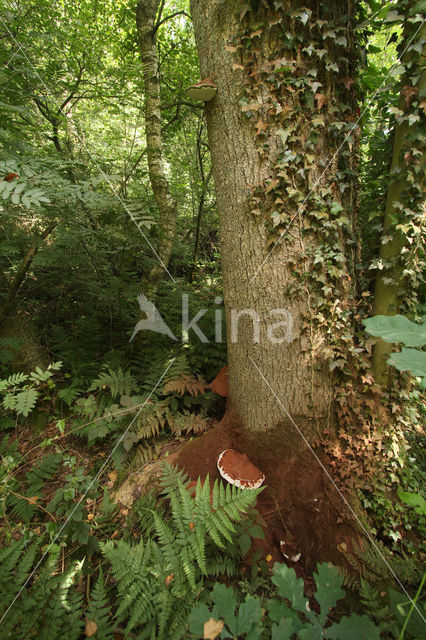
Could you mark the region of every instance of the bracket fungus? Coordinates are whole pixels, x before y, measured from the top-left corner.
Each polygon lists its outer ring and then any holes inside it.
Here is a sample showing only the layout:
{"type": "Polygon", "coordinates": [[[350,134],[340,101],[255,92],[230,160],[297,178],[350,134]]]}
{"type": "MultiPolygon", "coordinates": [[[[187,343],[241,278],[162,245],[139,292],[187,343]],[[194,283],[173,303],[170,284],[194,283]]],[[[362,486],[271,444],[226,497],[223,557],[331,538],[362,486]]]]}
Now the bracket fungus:
{"type": "Polygon", "coordinates": [[[247,489],[259,488],[264,481],[265,477],[263,473],[253,465],[245,454],[238,453],[231,449],[226,449],[219,456],[217,464],[218,469],[222,477],[230,483],[235,485],[240,488],[247,489]]]}
{"type": "Polygon", "coordinates": [[[210,385],[212,391],[218,395],[224,397],[228,397],[228,366],[222,367],[217,375],[210,385]]]}
{"type": "Polygon", "coordinates": [[[209,102],[214,98],[217,92],[217,86],[208,78],[203,79],[192,85],[187,89],[187,93],[190,99],[197,101],[209,102]]]}

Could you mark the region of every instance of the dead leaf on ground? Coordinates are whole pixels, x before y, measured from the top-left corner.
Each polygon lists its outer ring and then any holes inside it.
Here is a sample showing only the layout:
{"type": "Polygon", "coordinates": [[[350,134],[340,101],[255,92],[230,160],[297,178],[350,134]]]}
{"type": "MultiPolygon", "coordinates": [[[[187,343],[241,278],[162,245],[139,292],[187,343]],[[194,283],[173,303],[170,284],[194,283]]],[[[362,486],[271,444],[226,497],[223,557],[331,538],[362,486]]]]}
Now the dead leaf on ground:
{"type": "Polygon", "coordinates": [[[221,620],[217,620],[210,618],[204,625],[204,634],[203,636],[204,640],[215,640],[219,636],[222,631],[225,623],[221,620]]]}
{"type": "Polygon", "coordinates": [[[85,629],[85,633],[86,637],[90,637],[94,635],[96,632],[98,628],[96,623],[87,618],[86,617],[85,629]]]}

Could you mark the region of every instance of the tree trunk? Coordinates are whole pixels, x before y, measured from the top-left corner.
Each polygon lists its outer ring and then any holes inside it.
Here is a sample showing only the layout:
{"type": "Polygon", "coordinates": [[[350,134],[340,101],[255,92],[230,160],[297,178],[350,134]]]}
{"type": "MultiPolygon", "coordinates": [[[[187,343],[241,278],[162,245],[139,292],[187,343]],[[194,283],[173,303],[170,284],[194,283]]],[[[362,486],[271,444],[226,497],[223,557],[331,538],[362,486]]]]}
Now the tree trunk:
{"type": "Polygon", "coordinates": [[[350,1],[307,2],[299,11],[288,2],[260,3],[256,11],[253,3],[192,0],[191,5],[202,78],[212,78],[218,89],[215,99],[205,105],[218,209],[227,327],[231,406],[251,433],[278,430],[292,454],[304,443],[289,421],[289,413],[309,442],[332,421],[333,379],[331,371],[340,365],[351,339],[351,312],[354,277],[353,256],[357,242],[353,212],[356,194],[353,183],[355,128],[353,77],[354,50],[350,1]],[[259,336],[253,328],[256,313],[259,318],[259,336]],[[240,319],[236,330],[237,314],[249,309],[240,319]]]}
{"type": "MultiPolygon", "coordinates": [[[[373,315],[395,315],[401,311],[401,303],[410,297],[410,280],[403,270],[409,267],[407,256],[416,239],[409,232],[412,225],[420,229],[423,203],[422,188],[424,180],[424,144],[421,139],[421,128],[424,115],[419,108],[419,96],[424,95],[426,87],[425,54],[425,45],[422,53],[413,61],[413,51],[409,49],[404,57],[404,63],[410,66],[402,84],[399,105],[400,114],[395,125],[392,161],[390,172],[390,183],[388,187],[384,215],[382,239],[379,253],[383,266],[376,279],[373,311],[373,315]],[[417,149],[417,155],[413,154],[413,149],[417,149]],[[409,116],[414,117],[410,124],[409,116]]],[[[393,349],[393,345],[379,339],[373,350],[373,368],[376,382],[384,386],[388,381],[388,368],[386,362],[393,349]]],[[[411,45],[426,41],[426,22],[411,45]]],[[[408,43],[412,31],[418,28],[415,23],[410,25],[404,41],[408,43]]]]}
{"type": "Polygon", "coordinates": [[[173,246],[175,232],[177,212],[177,204],[171,193],[165,170],[162,152],[162,126],[159,66],[156,45],[156,32],[158,25],[156,18],[160,0],[139,0],[136,9],[136,17],[138,36],[142,62],[145,91],[145,129],[149,175],[154,196],[158,209],[160,218],[158,243],[155,256],[156,260],[148,275],[143,279],[146,295],[152,299],[155,295],[158,283],[167,269],[173,246]]]}

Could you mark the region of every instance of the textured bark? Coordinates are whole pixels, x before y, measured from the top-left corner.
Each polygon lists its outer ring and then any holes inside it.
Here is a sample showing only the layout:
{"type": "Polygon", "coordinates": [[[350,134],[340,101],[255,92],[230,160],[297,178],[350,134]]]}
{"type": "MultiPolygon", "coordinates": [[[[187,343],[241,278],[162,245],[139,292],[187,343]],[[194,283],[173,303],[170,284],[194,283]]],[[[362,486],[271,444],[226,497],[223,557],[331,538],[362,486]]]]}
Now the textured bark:
{"type": "MultiPolygon", "coordinates": [[[[227,312],[228,354],[231,405],[249,431],[256,432],[279,429],[290,453],[297,451],[304,443],[288,419],[287,410],[310,442],[332,419],[333,384],[326,356],[328,336],[325,331],[307,320],[313,313],[312,291],[294,276],[295,266],[302,267],[309,274],[315,248],[321,244],[320,234],[305,228],[305,221],[286,194],[280,194],[288,211],[289,228],[280,244],[268,258],[268,231],[261,217],[253,216],[251,200],[254,190],[264,191],[271,177],[270,167],[262,155],[262,146],[252,124],[241,110],[240,101],[244,85],[249,81],[249,69],[236,67],[232,55],[233,38],[240,30],[239,16],[243,3],[192,0],[191,6],[202,77],[211,78],[217,84],[218,92],[214,100],[206,105],[209,139],[219,218],[225,304],[227,312]],[[272,309],[288,309],[293,321],[288,340],[276,345],[267,339],[267,326],[283,320],[284,316],[270,316],[272,309]],[[253,309],[260,317],[259,343],[254,343],[251,322],[248,318],[239,320],[238,342],[232,343],[231,328],[232,309],[238,312],[248,308],[253,309]],[[285,407],[285,412],[276,399],[275,393],[285,407]],[[266,384],[254,363],[266,379],[266,384]]],[[[306,196],[318,178],[318,188],[326,183],[337,167],[338,158],[325,171],[323,161],[331,159],[334,149],[324,132],[315,150],[316,163],[304,188],[306,196]]],[[[256,41],[264,60],[275,55],[281,33],[279,25],[274,32],[265,30],[256,41]]],[[[353,265],[348,257],[345,274],[336,290],[336,301],[343,309],[349,305],[353,265]]],[[[268,123],[266,138],[272,154],[277,153],[279,121],[271,119],[268,123]]],[[[256,16],[254,29],[261,23],[268,23],[271,14],[262,7],[256,16]]],[[[311,62],[302,51],[303,43],[298,52],[298,64],[309,70],[311,62]]],[[[327,3],[337,15],[348,8],[336,0],[327,3]]],[[[339,78],[328,75],[328,96],[332,95],[339,78]]],[[[321,17],[321,4],[312,2],[308,5],[321,17]]],[[[275,337],[284,337],[286,328],[274,332],[275,337]]],[[[282,28],[298,28],[294,21],[282,28]]],[[[282,46],[281,55],[293,56],[282,46]]],[[[341,237],[342,255],[348,254],[341,237]]],[[[309,123],[304,125],[306,138],[310,131],[309,123]]],[[[291,19],[283,12],[282,23],[291,19]]],[[[329,280],[325,271],[324,282],[329,280]]],[[[299,122],[305,117],[301,112],[299,122]]]]}
{"type": "MultiPolygon", "coordinates": [[[[401,302],[407,294],[402,285],[402,274],[404,267],[404,258],[401,252],[407,244],[406,235],[397,229],[399,221],[399,210],[400,204],[406,201],[405,192],[410,186],[406,184],[404,167],[405,163],[404,154],[412,132],[416,130],[417,125],[411,126],[406,120],[395,126],[392,160],[390,171],[390,182],[387,192],[383,225],[383,234],[379,255],[385,264],[391,263],[391,268],[379,272],[376,279],[373,311],[373,315],[394,315],[399,313],[401,302]]],[[[373,369],[376,382],[382,385],[388,384],[388,368],[386,361],[393,350],[393,345],[379,339],[373,349],[373,369]]],[[[426,56],[424,53],[419,59],[418,70],[420,74],[419,91],[426,89],[426,72],[425,68],[426,56]]],[[[402,89],[399,102],[399,107],[402,112],[407,111],[406,97],[402,89]]],[[[426,24],[424,24],[418,35],[418,39],[424,42],[426,38],[426,24]]],[[[414,75],[415,70],[411,70],[409,75],[414,75]]],[[[409,54],[404,61],[408,61],[409,54]]]]}
{"type": "Polygon", "coordinates": [[[143,279],[145,291],[149,297],[154,297],[157,285],[167,269],[172,250],[176,224],[177,210],[177,204],[171,193],[165,170],[162,152],[162,128],[160,86],[159,67],[156,46],[156,16],[161,0],[139,0],[136,9],[136,18],[139,44],[143,69],[143,75],[145,91],[145,129],[149,175],[154,196],[160,216],[158,245],[156,251],[156,262],[147,276],[143,279]]]}

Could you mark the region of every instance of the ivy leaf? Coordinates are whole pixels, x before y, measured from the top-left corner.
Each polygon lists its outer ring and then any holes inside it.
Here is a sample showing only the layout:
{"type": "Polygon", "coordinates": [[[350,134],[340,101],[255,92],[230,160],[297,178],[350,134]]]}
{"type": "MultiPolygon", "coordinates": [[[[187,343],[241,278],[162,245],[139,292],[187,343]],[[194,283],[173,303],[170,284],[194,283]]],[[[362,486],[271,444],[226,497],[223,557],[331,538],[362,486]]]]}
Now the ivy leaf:
{"type": "Polygon", "coordinates": [[[342,211],[343,211],[343,207],[339,202],[335,201],[334,200],[330,208],[330,212],[334,215],[336,215],[342,211]]]}
{"type": "Polygon", "coordinates": [[[394,316],[387,316],[381,315],[363,320],[366,331],[371,335],[380,337],[385,341],[390,343],[395,342],[402,342],[405,346],[412,347],[417,347],[426,344],[426,323],[419,325],[412,322],[404,316],[398,314],[394,316]]]}
{"type": "Polygon", "coordinates": [[[325,624],[330,608],[334,607],[337,601],[344,597],[345,593],[341,588],[343,582],[343,578],[338,573],[335,567],[329,563],[323,563],[317,566],[317,573],[313,573],[317,589],[315,597],[320,606],[320,613],[319,620],[321,625],[325,625],[325,624]]]}
{"type": "Polygon", "coordinates": [[[344,638],[344,640],[380,640],[379,630],[369,618],[365,615],[353,615],[350,617],[345,617],[341,619],[339,623],[334,624],[325,631],[325,637],[334,640],[340,640],[344,638]]]}
{"type": "Polygon", "coordinates": [[[343,36],[343,35],[336,38],[335,43],[342,46],[347,47],[347,40],[346,36],[343,36]]]}
{"type": "Polygon", "coordinates": [[[317,102],[317,106],[318,110],[322,110],[320,109],[327,103],[327,99],[328,100],[326,95],[321,93],[316,93],[314,97],[317,102]]]}
{"type": "Polygon", "coordinates": [[[277,131],[277,135],[279,135],[282,141],[283,146],[286,147],[286,143],[291,130],[290,128],[285,129],[281,128],[280,127],[277,131]]]}
{"type": "Polygon", "coordinates": [[[296,16],[300,19],[304,26],[306,25],[309,19],[310,15],[311,12],[307,13],[309,12],[306,10],[302,11],[296,16]]]}
{"type": "Polygon", "coordinates": [[[402,65],[396,65],[390,70],[389,74],[392,76],[402,75],[405,71],[405,67],[402,65]]]}

